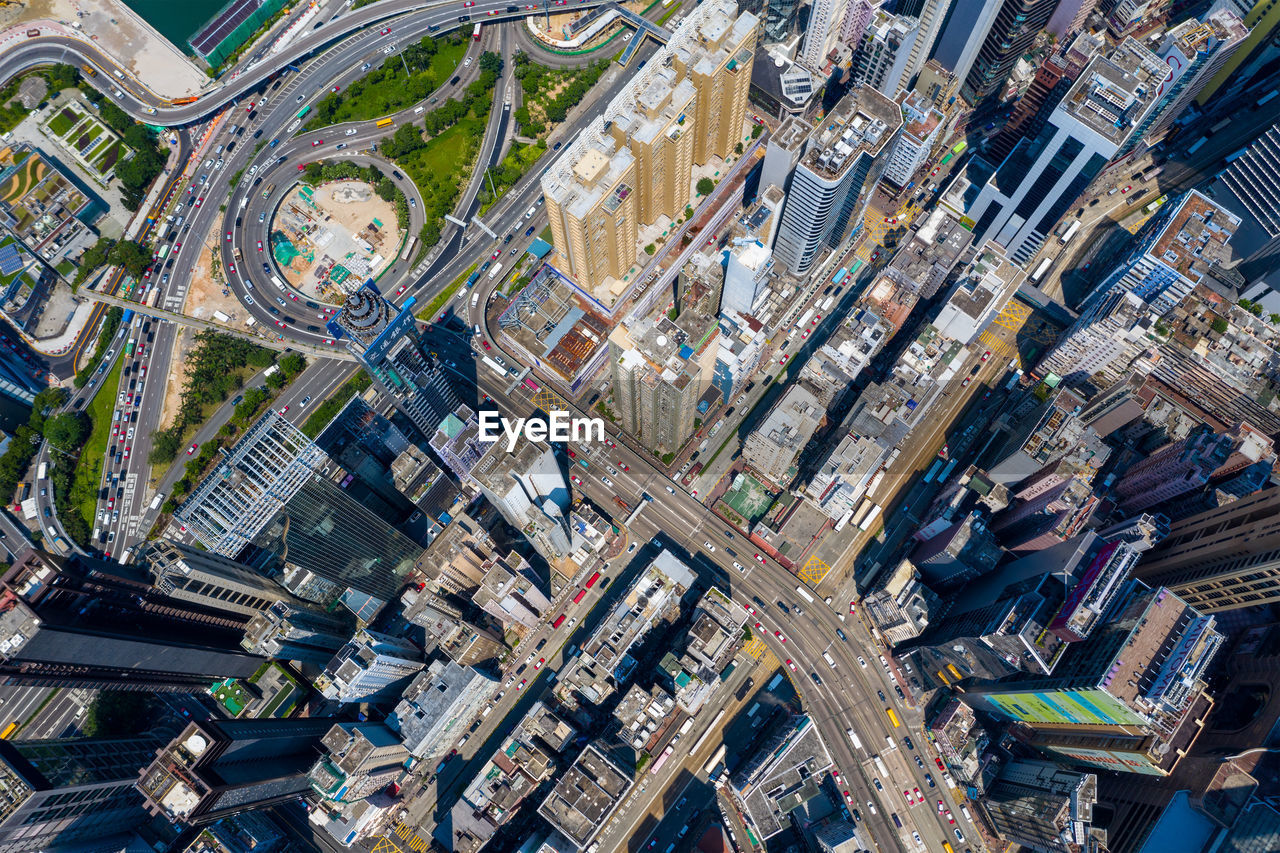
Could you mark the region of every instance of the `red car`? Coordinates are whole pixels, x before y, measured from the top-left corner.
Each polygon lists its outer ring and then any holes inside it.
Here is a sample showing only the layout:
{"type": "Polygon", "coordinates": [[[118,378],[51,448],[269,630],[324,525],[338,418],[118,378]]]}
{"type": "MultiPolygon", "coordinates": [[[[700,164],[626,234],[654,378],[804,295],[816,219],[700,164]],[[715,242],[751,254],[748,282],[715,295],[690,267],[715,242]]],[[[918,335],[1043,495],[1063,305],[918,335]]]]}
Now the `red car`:
{"type": "Polygon", "coordinates": [[[849,605],[849,613],[853,615],[856,611],[856,602],[851,601],[849,605]]]}
{"type": "Polygon", "coordinates": [[[527,683],[527,679],[522,679],[520,683],[517,685],[516,689],[517,691],[522,690],[527,683]]]}
{"type": "Polygon", "coordinates": [[[256,105],[256,102],[250,102],[246,108],[246,112],[252,112],[256,105]]]}
{"type": "Polygon", "coordinates": [[[575,475],[571,475],[570,479],[572,482],[580,487],[583,486],[583,482],[575,475]]]}
{"type": "Polygon", "coordinates": [[[396,290],[396,295],[400,295],[404,293],[407,288],[407,285],[402,285],[396,290]]]}
{"type": "Polygon", "coordinates": [[[945,772],[945,766],[939,757],[934,757],[935,763],[938,769],[945,772]]]}
{"type": "Polygon", "coordinates": [[[196,450],[199,444],[193,442],[187,451],[187,455],[192,455],[196,450]]]}
{"type": "Polygon", "coordinates": [[[340,87],[338,85],[334,85],[332,88],[332,92],[337,93],[340,91],[340,87]]]}
{"type": "Polygon", "coordinates": [[[779,362],[780,365],[785,365],[785,364],[789,359],[789,354],[782,356],[782,358],[779,362]]]}
{"type": "Polygon", "coordinates": [[[944,812],[947,818],[950,825],[955,825],[955,820],[952,811],[948,809],[944,812]]]}
{"type": "Polygon", "coordinates": [[[487,340],[483,340],[485,341],[482,341],[483,347],[486,351],[490,350],[491,346],[490,344],[487,340]]]}
{"type": "Polygon", "coordinates": [[[323,144],[324,139],[316,139],[311,143],[312,147],[316,147],[321,144],[323,144]]]}
{"type": "Polygon", "coordinates": [[[305,171],[305,164],[299,164],[298,167],[298,171],[305,171]]]}
{"type": "Polygon", "coordinates": [[[475,3],[474,0],[467,0],[463,4],[464,8],[469,8],[474,7],[475,3]]]}
{"type": "Polygon", "coordinates": [[[972,377],[966,377],[962,382],[962,387],[966,387],[970,384],[972,377]]]}
{"type": "Polygon", "coordinates": [[[903,794],[909,806],[914,805],[915,802],[912,796],[908,790],[903,790],[903,794]]]}
{"type": "Polygon", "coordinates": [[[114,505],[114,500],[113,498],[108,500],[107,509],[109,510],[113,509],[114,505]]]}
{"type": "Polygon", "coordinates": [[[195,203],[195,207],[199,208],[202,204],[203,200],[204,200],[203,197],[198,197],[195,203]]]}
{"type": "Polygon", "coordinates": [[[778,638],[781,642],[786,643],[787,641],[785,636],[779,631],[775,630],[774,634],[776,638],[778,638]]]}
{"type": "Polygon", "coordinates": [[[870,261],[874,262],[878,260],[880,256],[879,249],[873,252],[870,261]]]}
{"type": "Polygon", "coordinates": [[[810,330],[806,329],[802,334],[802,339],[807,339],[807,338],[810,334],[810,330]]]}
{"type": "Polygon", "coordinates": [[[390,34],[392,30],[388,27],[381,30],[381,35],[386,35],[390,34]]]}
{"type": "Polygon", "coordinates": [[[621,460],[618,460],[618,467],[622,470],[628,472],[630,471],[630,467],[621,460]]]}
{"type": "Polygon", "coordinates": [[[534,669],[536,670],[540,669],[545,662],[545,658],[540,658],[534,665],[534,669]]]}
{"type": "Polygon", "coordinates": [[[765,559],[758,553],[753,554],[754,559],[758,561],[760,564],[765,565],[766,563],[765,559]]]}
{"type": "Polygon", "coordinates": [[[327,345],[336,345],[336,341],[333,339],[325,339],[324,342],[327,345]]]}
{"type": "Polygon", "coordinates": [[[501,256],[501,250],[496,251],[490,256],[490,260],[495,260],[501,256]]]}
{"type": "Polygon", "coordinates": [[[797,668],[794,663],[791,659],[787,659],[786,662],[787,666],[794,672],[798,672],[797,668]]]}
{"type": "Polygon", "coordinates": [[[1131,190],[1132,189],[1132,185],[1128,185],[1121,189],[1121,194],[1125,194],[1131,190]]]}
{"type": "Polygon", "coordinates": [[[123,458],[126,459],[130,458],[131,448],[126,446],[123,452],[123,458]]]}
{"type": "Polygon", "coordinates": [[[610,438],[605,438],[604,441],[607,446],[611,448],[616,448],[616,444],[610,438]]]}
{"type": "Polygon", "coordinates": [[[989,350],[984,352],[981,358],[981,362],[986,362],[993,353],[989,350]]]}
{"type": "Polygon", "coordinates": [[[234,274],[236,271],[234,264],[228,264],[228,269],[230,273],[234,274]]]}
{"type": "Polygon", "coordinates": [[[227,242],[231,242],[232,238],[232,233],[227,231],[226,236],[226,240],[227,242]]]}
{"type": "Polygon", "coordinates": [[[258,241],[257,240],[256,245],[258,251],[261,252],[264,250],[262,241],[258,241]]]}

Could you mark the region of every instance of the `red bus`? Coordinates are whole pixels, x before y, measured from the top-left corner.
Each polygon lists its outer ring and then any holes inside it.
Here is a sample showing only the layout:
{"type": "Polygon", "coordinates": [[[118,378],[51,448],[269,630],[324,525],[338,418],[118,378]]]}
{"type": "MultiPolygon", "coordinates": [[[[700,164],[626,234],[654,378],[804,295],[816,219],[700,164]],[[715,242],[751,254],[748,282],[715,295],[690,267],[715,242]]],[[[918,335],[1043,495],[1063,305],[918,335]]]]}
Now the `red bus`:
{"type": "Polygon", "coordinates": [[[553,629],[557,629],[564,623],[565,619],[565,614],[561,613],[552,624],[553,629]]]}
{"type": "Polygon", "coordinates": [[[587,589],[580,589],[578,593],[574,596],[573,602],[576,604],[581,602],[587,593],[587,589]]]}
{"type": "Polygon", "coordinates": [[[585,585],[588,590],[599,580],[600,576],[600,572],[595,572],[588,580],[585,585]]]}
{"type": "Polygon", "coordinates": [[[479,41],[481,37],[482,26],[479,22],[474,27],[472,36],[474,41],[479,41]]]}

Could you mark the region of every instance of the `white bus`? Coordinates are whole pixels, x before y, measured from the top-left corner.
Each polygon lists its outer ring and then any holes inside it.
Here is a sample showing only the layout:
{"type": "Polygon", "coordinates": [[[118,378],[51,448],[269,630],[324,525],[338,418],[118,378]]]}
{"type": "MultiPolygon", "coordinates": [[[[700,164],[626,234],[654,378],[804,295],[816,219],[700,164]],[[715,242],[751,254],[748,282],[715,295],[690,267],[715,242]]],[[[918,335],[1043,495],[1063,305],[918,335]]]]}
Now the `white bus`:
{"type": "Polygon", "coordinates": [[[38,466],[37,479],[42,480],[47,477],[47,463],[43,462],[38,466]]]}
{"type": "Polygon", "coordinates": [[[277,276],[273,276],[272,280],[276,287],[283,292],[287,291],[287,288],[284,282],[277,276]]]}
{"type": "Polygon", "coordinates": [[[1038,283],[1052,264],[1052,258],[1045,257],[1037,266],[1031,276],[1031,281],[1034,283],[1038,283]]]}
{"type": "Polygon", "coordinates": [[[1064,245],[1068,243],[1075,235],[1079,230],[1081,226],[1081,220],[1075,220],[1060,238],[1060,243],[1064,245]]]}
{"type": "Polygon", "coordinates": [[[485,356],[482,360],[484,364],[500,376],[502,377],[506,377],[506,371],[489,357],[485,356]]]}
{"type": "Polygon", "coordinates": [[[801,586],[796,586],[796,593],[808,602],[813,604],[814,598],[810,593],[801,586]]]}

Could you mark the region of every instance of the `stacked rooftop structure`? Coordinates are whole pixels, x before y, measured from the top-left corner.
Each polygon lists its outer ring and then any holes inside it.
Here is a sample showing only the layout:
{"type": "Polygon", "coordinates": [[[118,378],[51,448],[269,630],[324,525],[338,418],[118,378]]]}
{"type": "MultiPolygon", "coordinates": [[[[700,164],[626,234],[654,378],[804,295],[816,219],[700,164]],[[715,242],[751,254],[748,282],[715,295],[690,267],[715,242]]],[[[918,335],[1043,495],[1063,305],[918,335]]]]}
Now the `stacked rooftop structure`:
{"type": "Polygon", "coordinates": [[[809,272],[823,247],[836,247],[851,230],[857,231],[872,191],[884,170],[903,122],[898,106],[875,89],[856,88],[844,97],[804,142],[804,152],[795,167],[774,248],[775,257],[795,275],[802,276],[809,272]]]}
{"type": "Polygon", "coordinates": [[[715,0],[700,5],[680,23],[663,49],[634,75],[600,115],[563,152],[541,180],[554,242],[568,272],[583,290],[601,302],[614,303],[633,284],[639,229],[664,217],[674,220],[695,200],[691,169],[715,159],[728,159],[743,135],[758,19],[749,12],[739,15],[732,0],[715,0]]]}
{"type": "Polygon", "coordinates": [[[899,187],[904,187],[910,182],[915,171],[927,160],[929,153],[943,126],[943,114],[933,106],[931,102],[918,92],[909,92],[902,101],[903,129],[894,146],[884,176],[887,181],[899,187]]]}
{"type": "Polygon", "coordinates": [[[1068,770],[1046,761],[1017,760],[1004,765],[996,782],[987,787],[979,803],[1000,838],[1037,853],[1099,853],[1105,849],[1106,830],[1092,826],[1093,808],[1098,800],[1096,775],[1068,770]]]}
{"type": "Polygon", "coordinates": [[[362,628],[330,661],[324,672],[316,681],[316,685],[327,698],[341,702],[374,702],[396,696],[407,680],[424,667],[421,650],[406,640],[362,628]]]}
{"type": "Polygon", "coordinates": [[[380,388],[424,435],[431,435],[441,419],[461,403],[452,380],[441,363],[432,357],[421,342],[413,312],[415,298],[409,297],[398,308],[380,294],[370,279],[358,290],[348,295],[342,309],[327,325],[334,335],[347,339],[347,348],[365,366],[380,388]]]}

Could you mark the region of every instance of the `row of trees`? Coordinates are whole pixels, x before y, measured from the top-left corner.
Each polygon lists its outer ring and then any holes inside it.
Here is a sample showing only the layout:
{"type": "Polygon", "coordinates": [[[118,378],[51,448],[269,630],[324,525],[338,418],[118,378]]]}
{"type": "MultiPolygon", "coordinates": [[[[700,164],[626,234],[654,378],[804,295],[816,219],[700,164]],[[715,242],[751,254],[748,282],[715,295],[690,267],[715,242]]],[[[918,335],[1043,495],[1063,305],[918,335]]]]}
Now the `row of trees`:
{"type": "Polygon", "coordinates": [[[108,348],[118,329],[123,315],[123,309],[118,306],[112,306],[106,312],[93,355],[85,366],[74,376],[74,384],[76,388],[81,388],[88,383],[108,348]]]}
{"type": "Polygon", "coordinates": [[[426,98],[442,84],[448,69],[432,70],[432,63],[442,44],[462,45],[462,37],[456,33],[438,40],[428,37],[403,49],[400,55],[389,57],[377,68],[348,85],[345,90],[329,94],[314,106],[314,117],[307,123],[307,129],[316,129],[343,122],[371,119],[400,111],[426,98]]]}
{"type": "MultiPolygon", "coordinates": [[[[539,94],[551,90],[564,75],[572,75],[572,80],[553,98],[544,107],[546,121],[553,123],[563,122],[571,108],[582,101],[586,94],[608,68],[608,61],[603,60],[582,68],[569,71],[558,71],[536,64],[524,52],[518,52],[513,59],[514,66],[513,75],[520,80],[527,102],[533,102],[539,94]]],[[[538,136],[546,132],[546,125],[540,120],[533,118],[527,108],[521,106],[514,116],[528,135],[538,136]]]]}
{"type": "Polygon", "coordinates": [[[26,424],[16,427],[6,452],[0,456],[0,494],[13,495],[37,452],[43,438],[48,415],[66,402],[69,393],[61,387],[51,387],[40,391],[35,397],[32,412],[26,424]]]}
{"type": "Polygon", "coordinates": [[[164,465],[177,457],[186,431],[204,421],[206,408],[223,402],[243,386],[243,368],[250,367],[261,369],[272,365],[273,355],[271,351],[243,339],[209,330],[204,330],[196,334],[196,344],[186,358],[187,376],[174,422],[170,427],[155,434],[150,462],[164,465]]]}
{"type": "Polygon", "coordinates": [[[78,286],[95,271],[106,264],[122,267],[133,278],[141,278],[155,256],[151,245],[127,240],[118,240],[102,237],[81,256],[78,270],[72,283],[78,286]]]}

